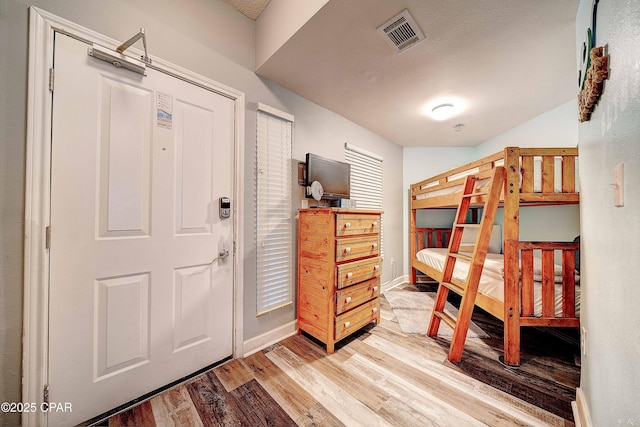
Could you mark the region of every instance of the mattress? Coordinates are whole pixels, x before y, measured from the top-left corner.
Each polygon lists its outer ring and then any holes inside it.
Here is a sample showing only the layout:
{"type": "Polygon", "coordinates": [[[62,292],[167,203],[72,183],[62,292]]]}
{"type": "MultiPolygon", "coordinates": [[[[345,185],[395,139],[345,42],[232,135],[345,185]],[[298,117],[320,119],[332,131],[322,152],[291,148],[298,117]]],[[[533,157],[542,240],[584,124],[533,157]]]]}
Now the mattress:
{"type": "MultiPolygon", "coordinates": [[[[491,253],[487,253],[485,262],[479,284],[478,292],[498,300],[504,302],[504,259],[502,254],[491,253]]],[[[447,250],[446,248],[427,248],[418,252],[416,256],[419,261],[439,271],[443,271],[447,250]]],[[[556,273],[555,296],[555,313],[556,317],[562,316],[562,266],[556,265],[555,269],[556,273]]],[[[469,263],[462,260],[458,259],[454,269],[453,276],[457,281],[465,282],[469,268],[469,263]]],[[[542,305],[541,292],[542,285],[540,281],[536,280],[534,283],[534,315],[539,318],[542,313],[542,305]]],[[[575,288],[576,312],[576,316],[579,317],[580,299],[580,288],[577,284],[575,288]]],[[[540,264],[538,260],[538,264],[534,262],[534,279],[540,279],[541,279],[540,264]]]]}
{"type": "MultiPolygon", "coordinates": [[[[445,188],[417,195],[415,199],[423,199],[452,194],[462,191],[463,184],[445,188]]],[[[534,157],[534,187],[533,192],[538,193],[542,191],[542,157],[534,157]]],[[[554,192],[558,193],[562,193],[562,157],[555,157],[554,162],[554,192]]],[[[453,181],[457,179],[465,178],[466,176],[480,173],[479,168],[474,168],[449,177],[449,181],[453,181]]],[[[475,185],[475,190],[480,190],[489,185],[490,180],[488,178],[477,181],[475,185]]],[[[576,161],[575,168],[575,178],[576,192],[579,192],[578,165],[576,161]]],[[[440,182],[432,182],[420,188],[425,189],[438,186],[440,182]]],[[[495,161],[495,166],[504,166],[504,160],[495,161]]]]}

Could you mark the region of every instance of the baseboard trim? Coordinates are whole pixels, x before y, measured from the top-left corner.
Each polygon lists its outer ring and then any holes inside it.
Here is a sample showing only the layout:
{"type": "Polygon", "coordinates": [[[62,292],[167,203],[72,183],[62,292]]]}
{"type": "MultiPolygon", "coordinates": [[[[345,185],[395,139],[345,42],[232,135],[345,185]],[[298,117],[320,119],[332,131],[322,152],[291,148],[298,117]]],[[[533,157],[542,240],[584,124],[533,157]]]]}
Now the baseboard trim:
{"type": "Polygon", "coordinates": [[[383,293],[392,289],[400,285],[405,283],[409,283],[409,277],[408,275],[404,275],[397,278],[391,281],[386,283],[381,286],[381,293],[383,293]]]}
{"type": "Polygon", "coordinates": [[[576,400],[571,403],[575,423],[577,427],[592,427],[588,406],[582,389],[579,386],[576,390],[576,400]]]}
{"type": "Polygon", "coordinates": [[[293,321],[253,338],[243,342],[244,350],[243,357],[246,357],[297,333],[297,320],[293,320],[293,321]]]}

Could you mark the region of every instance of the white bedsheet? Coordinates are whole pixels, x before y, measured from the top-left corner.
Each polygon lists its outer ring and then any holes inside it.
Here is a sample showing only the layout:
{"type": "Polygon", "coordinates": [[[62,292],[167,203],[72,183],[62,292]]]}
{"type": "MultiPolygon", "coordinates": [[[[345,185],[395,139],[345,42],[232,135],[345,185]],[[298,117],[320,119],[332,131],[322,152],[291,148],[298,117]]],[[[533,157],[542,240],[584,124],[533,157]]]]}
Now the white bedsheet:
{"type": "MultiPolygon", "coordinates": [[[[488,253],[485,262],[479,284],[479,292],[483,294],[504,302],[504,259],[502,254],[488,253]]],[[[423,263],[439,271],[443,271],[447,250],[446,248],[427,248],[420,251],[416,254],[417,259],[423,263]]],[[[454,269],[453,277],[461,282],[465,282],[469,268],[469,263],[462,260],[458,259],[454,269]]],[[[561,276],[556,276],[556,282],[560,282],[555,284],[555,316],[562,316],[562,291],[561,276]]],[[[542,286],[540,281],[534,281],[534,315],[540,317],[542,313],[542,309],[541,290],[542,286]]],[[[580,302],[580,288],[577,284],[575,288],[576,310],[576,316],[579,316],[580,302]]],[[[561,266],[556,266],[556,273],[560,267],[559,274],[562,272],[561,266]]]]}

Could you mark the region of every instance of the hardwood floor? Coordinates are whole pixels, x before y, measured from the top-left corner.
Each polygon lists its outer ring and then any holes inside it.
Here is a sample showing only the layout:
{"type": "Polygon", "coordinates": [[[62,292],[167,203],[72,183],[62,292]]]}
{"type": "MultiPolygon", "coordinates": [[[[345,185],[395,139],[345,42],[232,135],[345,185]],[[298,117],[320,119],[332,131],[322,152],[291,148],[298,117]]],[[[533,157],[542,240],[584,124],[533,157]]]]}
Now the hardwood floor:
{"type": "MultiPolygon", "coordinates": [[[[334,354],[328,356],[321,345],[305,335],[294,336],[243,359],[231,361],[109,419],[108,425],[184,426],[235,425],[366,426],[377,425],[410,426],[573,426],[570,403],[575,397],[575,389],[579,384],[579,345],[571,334],[554,334],[534,329],[523,329],[522,366],[517,369],[504,367],[497,360],[502,348],[502,324],[488,314],[477,311],[472,320],[491,336],[487,339],[468,339],[462,361],[454,365],[446,360],[449,342],[443,338],[432,339],[423,335],[407,335],[402,332],[387,302],[383,296],[381,325],[370,325],[360,332],[338,343],[334,354]]],[[[420,285],[403,285],[392,292],[409,292],[433,290],[420,285]]]]}

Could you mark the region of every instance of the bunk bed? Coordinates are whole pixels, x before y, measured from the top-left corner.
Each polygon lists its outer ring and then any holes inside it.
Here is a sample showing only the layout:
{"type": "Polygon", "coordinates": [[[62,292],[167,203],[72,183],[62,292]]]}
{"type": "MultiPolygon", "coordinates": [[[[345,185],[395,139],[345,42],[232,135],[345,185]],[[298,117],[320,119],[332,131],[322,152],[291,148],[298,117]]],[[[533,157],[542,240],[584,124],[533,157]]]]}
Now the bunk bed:
{"type": "Polygon", "coordinates": [[[448,359],[454,362],[461,360],[468,325],[474,305],[479,307],[504,322],[504,354],[500,361],[509,366],[520,366],[520,328],[525,326],[546,327],[579,327],[579,277],[576,267],[577,242],[520,241],[520,209],[529,206],[553,206],[579,203],[577,172],[578,148],[531,148],[507,147],[503,151],[411,185],[410,249],[412,282],[416,283],[418,270],[440,283],[428,334],[435,337],[441,319],[454,328],[448,359]],[[417,211],[424,209],[444,209],[458,209],[452,228],[417,227],[417,211]],[[502,252],[490,249],[495,212],[499,207],[504,210],[504,235],[502,252]],[[457,319],[452,319],[440,312],[438,306],[444,307],[449,289],[463,297],[457,319]],[[476,235],[471,241],[463,235],[463,229],[476,228],[476,235]],[[492,181],[497,189],[490,189],[492,181]]]}

